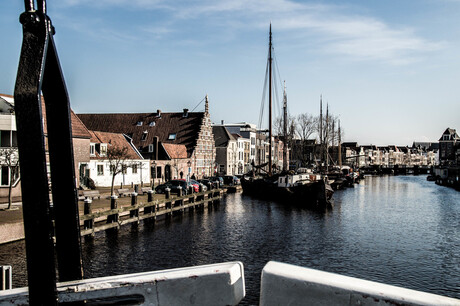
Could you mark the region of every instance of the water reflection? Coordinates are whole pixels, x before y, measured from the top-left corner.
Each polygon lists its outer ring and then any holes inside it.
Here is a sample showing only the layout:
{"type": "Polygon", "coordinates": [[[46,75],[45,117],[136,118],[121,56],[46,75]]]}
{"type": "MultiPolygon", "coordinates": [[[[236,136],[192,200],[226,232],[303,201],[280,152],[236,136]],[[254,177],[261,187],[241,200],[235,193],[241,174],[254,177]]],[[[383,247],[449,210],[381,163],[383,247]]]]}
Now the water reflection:
{"type": "MultiPolygon", "coordinates": [[[[257,200],[242,194],[230,194],[215,208],[151,222],[142,223],[137,227],[125,226],[116,233],[99,233],[95,240],[84,242],[83,247],[85,275],[91,277],[165,269],[229,261],[242,261],[245,266],[247,294],[243,304],[257,304],[261,269],[270,260],[274,260],[415,289],[460,298],[460,234],[460,198],[457,191],[439,186],[427,181],[424,176],[386,176],[382,177],[367,177],[363,184],[335,193],[335,209],[326,213],[317,213],[278,203],[257,200]]],[[[24,258],[15,254],[23,251],[23,242],[0,247],[0,263],[13,263],[15,287],[25,285],[25,268],[24,258]]]]}

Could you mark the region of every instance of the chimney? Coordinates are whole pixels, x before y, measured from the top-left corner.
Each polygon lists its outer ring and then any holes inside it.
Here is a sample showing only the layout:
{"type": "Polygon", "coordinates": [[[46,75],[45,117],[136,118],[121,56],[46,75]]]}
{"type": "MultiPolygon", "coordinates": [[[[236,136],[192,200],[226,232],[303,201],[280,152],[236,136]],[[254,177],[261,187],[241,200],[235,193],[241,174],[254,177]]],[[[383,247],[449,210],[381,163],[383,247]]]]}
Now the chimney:
{"type": "Polygon", "coordinates": [[[185,108],[183,110],[183,116],[184,118],[188,117],[188,110],[189,109],[185,108]]]}
{"type": "Polygon", "coordinates": [[[224,125],[224,120],[221,120],[221,125],[224,125]]]}
{"type": "Polygon", "coordinates": [[[206,93],[205,102],[205,113],[209,113],[209,105],[208,100],[208,96],[206,93]]]}
{"type": "Polygon", "coordinates": [[[156,116],[159,118],[161,118],[161,110],[158,109],[157,112],[156,116]]]}
{"type": "Polygon", "coordinates": [[[155,153],[154,154],[155,160],[158,160],[158,152],[159,140],[158,136],[155,136],[153,140],[154,150],[155,153]]]}

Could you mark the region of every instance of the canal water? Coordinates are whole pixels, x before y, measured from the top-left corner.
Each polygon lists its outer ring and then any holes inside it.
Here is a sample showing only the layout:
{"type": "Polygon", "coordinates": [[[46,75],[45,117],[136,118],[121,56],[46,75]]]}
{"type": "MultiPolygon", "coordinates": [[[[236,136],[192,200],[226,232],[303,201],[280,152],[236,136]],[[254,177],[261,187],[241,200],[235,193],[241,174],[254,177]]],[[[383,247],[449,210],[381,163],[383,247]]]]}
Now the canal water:
{"type": "MultiPolygon", "coordinates": [[[[177,216],[169,220],[160,220],[155,223],[141,223],[138,227],[124,226],[115,234],[98,233],[95,240],[83,242],[83,258],[86,277],[93,277],[173,268],[231,261],[242,261],[245,268],[246,296],[242,304],[258,304],[261,270],[268,261],[273,260],[399,286],[452,297],[460,298],[460,192],[425,181],[427,176],[368,176],[359,185],[335,193],[335,206],[333,210],[321,213],[295,208],[285,204],[258,200],[240,193],[227,195],[219,205],[210,210],[177,216]]],[[[25,285],[24,242],[0,246],[0,264],[13,264],[14,286],[25,285]]]]}

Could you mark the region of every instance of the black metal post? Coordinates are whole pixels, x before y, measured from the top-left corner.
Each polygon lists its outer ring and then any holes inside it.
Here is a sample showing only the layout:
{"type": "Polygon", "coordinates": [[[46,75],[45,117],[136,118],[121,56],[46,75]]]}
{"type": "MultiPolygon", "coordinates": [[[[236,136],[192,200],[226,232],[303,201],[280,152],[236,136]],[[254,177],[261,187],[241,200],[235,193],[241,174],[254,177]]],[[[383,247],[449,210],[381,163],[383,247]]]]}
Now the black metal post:
{"type": "Polygon", "coordinates": [[[54,206],[56,238],[56,251],[60,281],[82,279],[82,273],[78,203],[78,196],[75,184],[75,174],[71,124],[71,116],[68,96],[53,39],[54,30],[50,20],[46,14],[46,0],[37,0],[37,11],[34,7],[34,1],[25,0],[26,11],[19,17],[23,27],[23,40],[14,95],[17,126],[19,156],[21,165],[22,194],[29,290],[29,300],[31,305],[57,305],[58,299],[56,284],[55,250],[53,243],[52,212],[50,208],[49,183],[46,159],[45,135],[48,141],[52,196],[54,206]],[[42,92],[46,111],[46,122],[41,97],[42,92]]]}
{"type": "Polygon", "coordinates": [[[17,126],[18,147],[20,163],[23,211],[25,233],[29,294],[29,302],[33,305],[57,305],[56,274],[50,207],[43,127],[41,109],[41,87],[49,35],[47,22],[44,13],[28,11],[21,14],[20,19],[23,26],[23,40],[14,95],[17,126]]]}

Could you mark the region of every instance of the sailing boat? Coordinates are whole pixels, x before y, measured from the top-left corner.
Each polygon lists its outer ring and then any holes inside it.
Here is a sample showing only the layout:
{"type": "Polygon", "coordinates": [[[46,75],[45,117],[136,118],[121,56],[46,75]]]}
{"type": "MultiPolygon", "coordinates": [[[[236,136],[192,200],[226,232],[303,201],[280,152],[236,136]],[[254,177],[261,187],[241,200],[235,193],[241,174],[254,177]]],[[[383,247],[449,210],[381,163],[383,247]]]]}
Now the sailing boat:
{"type": "MultiPolygon", "coordinates": [[[[333,191],[327,182],[327,179],[308,170],[301,173],[297,173],[287,172],[287,166],[284,162],[283,173],[274,174],[272,164],[272,66],[272,32],[270,23],[269,40],[268,72],[269,76],[269,145],[268,170],[266,174],[256,176],[254,170],[242,177],[241,182],[244,193],[262,198],[281,201],[290,205],[294,205],[312,209],[323,209],[332,208],[332,199],[333,191]]],[[[284,90],[284,131],[286,140],[287,95],[284,90]]],[[[253,165],[255,169],[258,166],[253,165]]]]}

